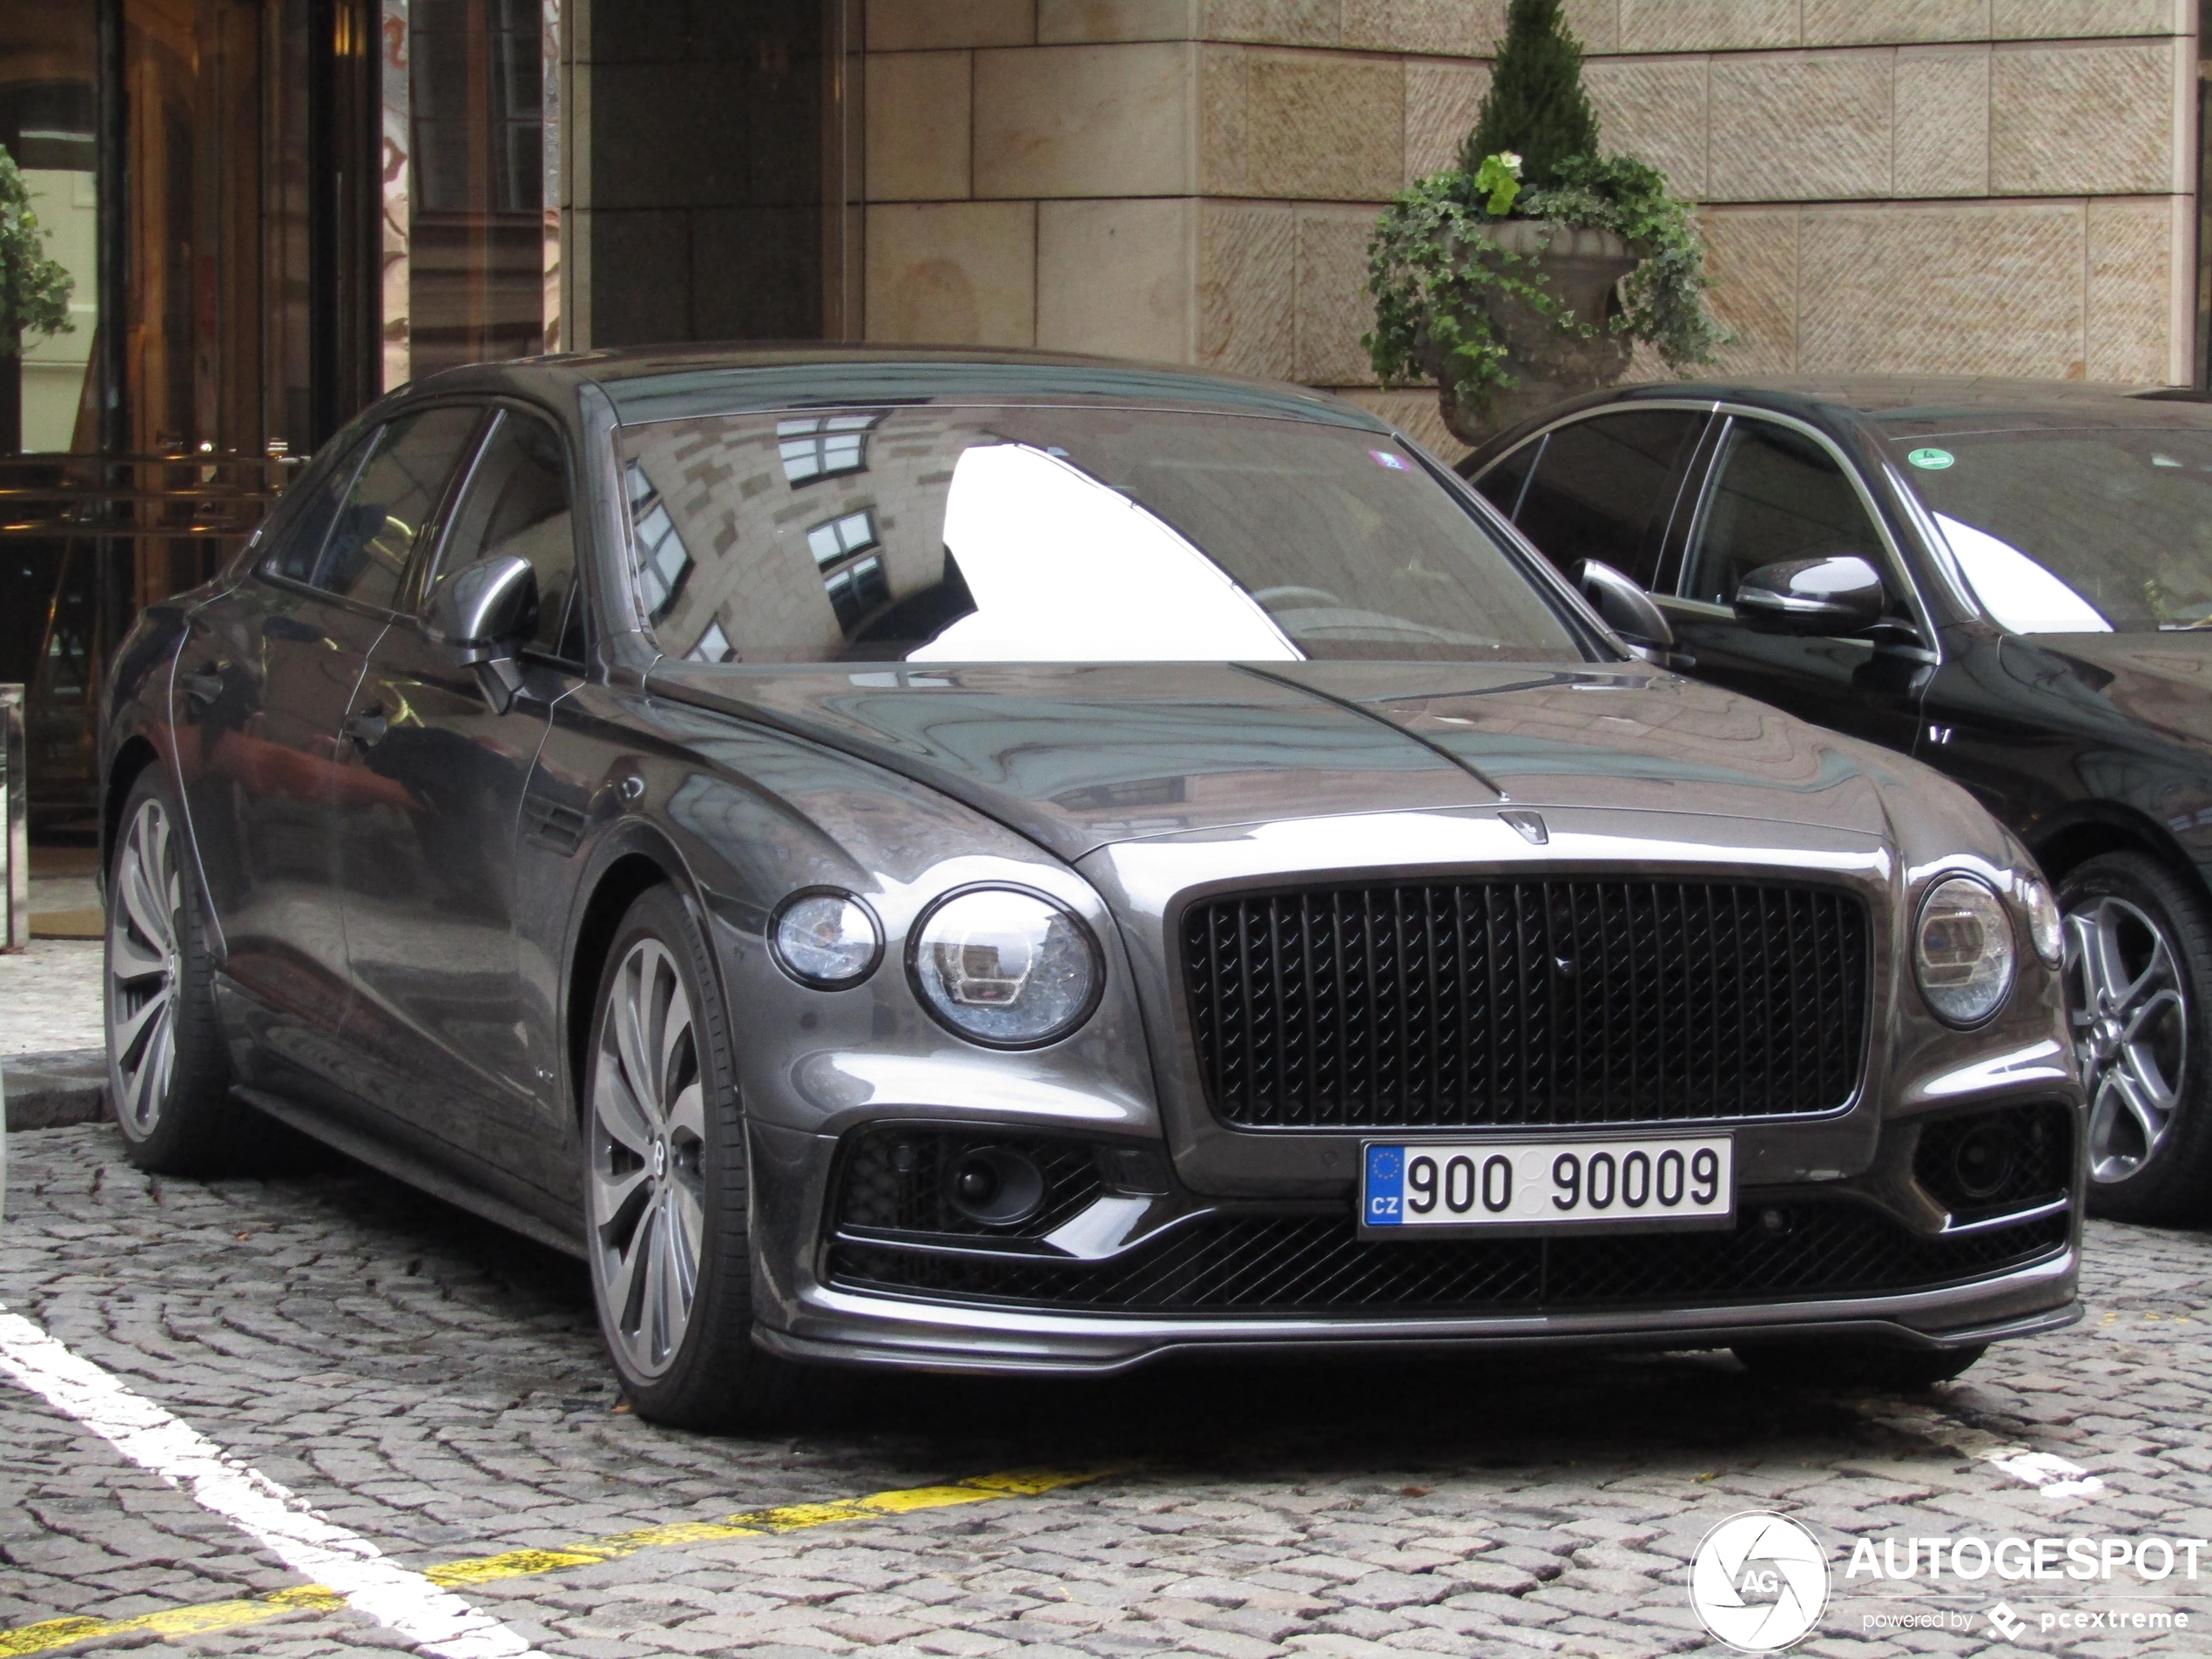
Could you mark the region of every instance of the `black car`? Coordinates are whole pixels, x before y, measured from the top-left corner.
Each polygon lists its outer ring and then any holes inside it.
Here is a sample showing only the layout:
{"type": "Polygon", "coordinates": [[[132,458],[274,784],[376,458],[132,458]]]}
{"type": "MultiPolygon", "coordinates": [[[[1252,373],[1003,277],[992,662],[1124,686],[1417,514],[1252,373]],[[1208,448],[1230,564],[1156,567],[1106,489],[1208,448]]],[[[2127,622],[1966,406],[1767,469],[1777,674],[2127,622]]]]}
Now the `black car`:
{"type": "Polygon", "coordinates": [[[2212,1188],[2212,408],[2188,398],[2055,382],[1851,377],[1659,384],[1594,395],[1558,407],[1483,445],[1460,469],[1656,662],[1919,758],[1959,781],[2027,842],[2060,890],[2072,1032],[2091,1097],[2092,1206],[2118,1218],[2171,1222],[2202,1213],[2212,1188]]]}
{"type": "Polygon", "coordinates": [[[610,1356],[641,1413],[703,1425],[805,1398],[819,1362],[1014,1372],[1110,1372],[1178,1348],[1349,1349],[1562,1340],[1737,1347],[1755,1362],[1925,1382],[2075,1316],[2082,1102],[2063,1026],[2058,909],[2027,852],[1962,791],[1896,757],[1640,661],[1470,489],[1363,410],[1311,391],[1085,359],[813,347],[589,355],[451,371],[388,397],[330,443],[217,580],[145,613],[111,674],[105,730],[110,1082],[129,1156],[168,1173],[219,1168],[270,1116],[586,1259],[610,1356]]]}

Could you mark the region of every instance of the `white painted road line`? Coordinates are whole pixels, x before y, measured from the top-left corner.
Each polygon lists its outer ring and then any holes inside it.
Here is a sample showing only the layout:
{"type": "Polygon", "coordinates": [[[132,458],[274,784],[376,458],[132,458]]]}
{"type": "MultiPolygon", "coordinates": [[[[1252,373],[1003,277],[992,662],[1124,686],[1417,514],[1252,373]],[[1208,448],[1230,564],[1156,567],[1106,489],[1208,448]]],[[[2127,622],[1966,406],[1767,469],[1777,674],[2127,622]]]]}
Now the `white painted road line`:
{"type": "Polygon", "coordinates": [[[351,1607],[440,1659],[544,1659],[505,1625],[422,1576],[388,1560],[370,1541],[318,1514],[291,1492],[227,1453],[200,1433],[19,1316],[0,1308],[0,1365],[27,1389],[115,1446],[123,1454],[249,1534],[294,1570],[341,1595],[351,1607]]]}

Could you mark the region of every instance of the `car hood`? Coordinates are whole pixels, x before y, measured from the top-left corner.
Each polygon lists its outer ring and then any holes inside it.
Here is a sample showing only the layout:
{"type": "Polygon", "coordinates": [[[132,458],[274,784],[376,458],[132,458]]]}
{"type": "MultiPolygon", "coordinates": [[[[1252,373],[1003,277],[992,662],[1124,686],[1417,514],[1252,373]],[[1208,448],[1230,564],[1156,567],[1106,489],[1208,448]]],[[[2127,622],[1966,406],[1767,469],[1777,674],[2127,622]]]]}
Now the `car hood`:
{"type": "Polygon", "coordinates": [[[2000,649],[2007,672],[2024,682],[2053,690],[2047,666],[2053,658],[2067,665],[2076,696],[2086,696],[2126,718],[2198,744],[2212,742],[2212,633],[2175,631],[2155,633],[2107,633],[2006,637],[2000,649]]]}
{"type": "Polygon", "coordinates": [[[778,727],[880,765],[972,805],[1070,860],[1116,840],[1293,818],[1499,805],[1606,806],[1739,817],[1885,834],[1878,773],[1883,757],[1755,702],[1641,665],[1506,666],[1402,664],[988,665],[838,669],[663,662],[647,676],[653,694],[778,727]]]}

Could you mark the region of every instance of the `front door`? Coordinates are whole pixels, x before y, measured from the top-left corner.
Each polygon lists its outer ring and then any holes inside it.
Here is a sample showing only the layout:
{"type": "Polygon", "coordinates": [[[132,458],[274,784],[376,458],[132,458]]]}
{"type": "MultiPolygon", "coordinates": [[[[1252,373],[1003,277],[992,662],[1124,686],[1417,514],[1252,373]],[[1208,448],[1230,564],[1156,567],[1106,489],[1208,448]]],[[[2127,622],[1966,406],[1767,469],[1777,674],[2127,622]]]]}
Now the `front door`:
{"type": "Polygon", "coordinates": [[[1676,590],[1659,599],[1676,637],[1677,665],[1696,677],[1770,703],[1812,722],[1911,753],[1930,665],[1927,652],[1856,638],[1759,634],[1737,619],[1731,603],[1744,577],[1762,565],[1790,559],[1855,554],[1883,573],[1895,617],[1910,621],[1902,583],[1871,515],[1844,466],[1820,441],[1792,427],[1754,417],[1736,416],[1721,435],[1708,484],[1690,519],[1676,590]]]}
{"type": "Polygon", "coordinates": [[[432,1154],[464,1164],[475,1178],[502,1186],[522,1170],[540,1188],[558,1176],[544,1164],[563,1139],[550,1116],[518,973],[515,934],[516,833],[525,786],[548,727],[550,708],[576,678],[560,659],[575,569],[568,468],[560,434],[549,422],[516,408],[500,408],[458,494],[435,569],[424,570],[420,587],[479,559],[521,555],[537,568],[540,600],[536,633],[523,658],[523,689],[502,712],[493,705],[475,670],[461,665],[412,618],[397,622],[377,646],[356,696],[359,765],[381,787],[341,817],[340,852],[351,973],[356,993],[347,1035],[367,1067],[362,1086],[432,1154]]]}

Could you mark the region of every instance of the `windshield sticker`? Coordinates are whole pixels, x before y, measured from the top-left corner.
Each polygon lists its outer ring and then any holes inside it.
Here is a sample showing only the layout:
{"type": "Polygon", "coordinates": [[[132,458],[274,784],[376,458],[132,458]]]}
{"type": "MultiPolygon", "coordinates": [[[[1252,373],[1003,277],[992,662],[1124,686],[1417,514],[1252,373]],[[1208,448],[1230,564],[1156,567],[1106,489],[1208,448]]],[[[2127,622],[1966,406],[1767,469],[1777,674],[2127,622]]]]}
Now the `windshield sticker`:
{"type": "Polygon", "coordinates": [[[1412,471],[1410,463],[1400,456],[1379,450],[1370,450],[1369,454],[1378,465],[1385,469],[1398,471],[1412,471]]]}
{"type": "Polygon", "coordinates": [[[1909,463],[1922,469],[1939,470],[1952,467],[1955,458],[1951,452],[1939,448],[1927,447],[1914,449],[1905,456],[1909,463]]]}

